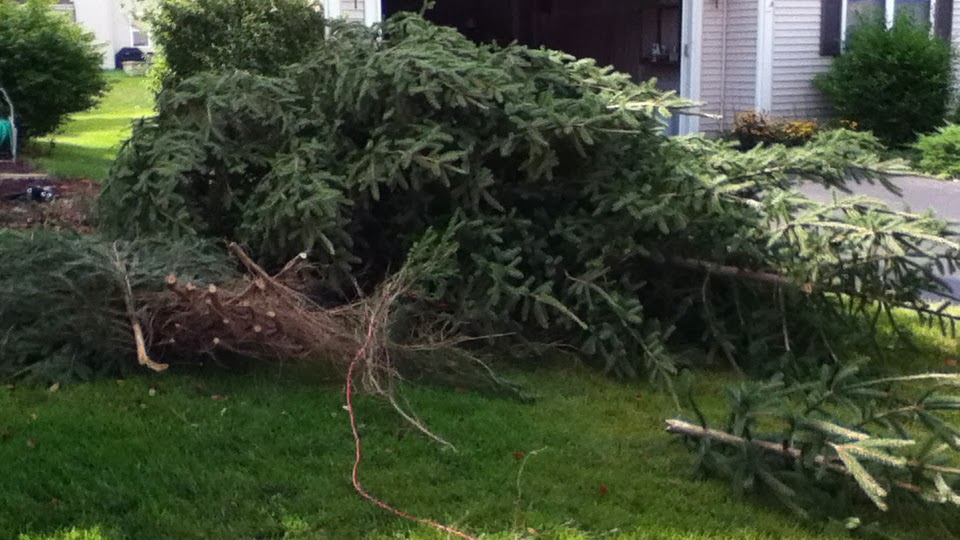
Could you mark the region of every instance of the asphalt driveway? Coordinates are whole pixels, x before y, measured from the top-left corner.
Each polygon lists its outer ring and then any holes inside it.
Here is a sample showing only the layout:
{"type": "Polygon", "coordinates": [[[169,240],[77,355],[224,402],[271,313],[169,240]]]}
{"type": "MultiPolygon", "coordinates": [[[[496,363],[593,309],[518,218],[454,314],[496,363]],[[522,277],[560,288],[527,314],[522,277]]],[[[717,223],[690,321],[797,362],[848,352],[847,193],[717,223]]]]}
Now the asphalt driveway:
{"type": "MultiPolygon", "coordinates": [[[[956,226],[960,230],[960,182],[949,181],[917,176],[894,177],[892,182],[903,191],[899,196],[889,191],[880,185],[860,184],[852,183],[848,185],[854,194],[869,196],[884,201],[893,209],[918,213],[931,209],[940,217],[958,222],[956,226]]],[[[813,199],[828,202],[832,201],[834,191],[812,184],[807,184],[801,187],[802,192],[813,199]]],[[[960,274],[956,273],[945,277],[954,294],[960,296],[960,274]]],[[[838,197],[843,198],[846,194],[840,193],[838,197]]]]}
{"type": "MultiPolygon", "coordinates": [[[[960,182],[949,181],[915,176],[894,177],[893,182],[901,188],[902,193],[899,197],[879,185],[859,184],[851,183],[848,187],[858,195],[865,195],[882,200],[897,210],[916,212],[932,210],[939,216],[947,219],[960,221],[960,182]]],[[[818,185],[806,184],[800,190],[813,199],[828,202],[832,200],[832,192],[818,185]]]]}

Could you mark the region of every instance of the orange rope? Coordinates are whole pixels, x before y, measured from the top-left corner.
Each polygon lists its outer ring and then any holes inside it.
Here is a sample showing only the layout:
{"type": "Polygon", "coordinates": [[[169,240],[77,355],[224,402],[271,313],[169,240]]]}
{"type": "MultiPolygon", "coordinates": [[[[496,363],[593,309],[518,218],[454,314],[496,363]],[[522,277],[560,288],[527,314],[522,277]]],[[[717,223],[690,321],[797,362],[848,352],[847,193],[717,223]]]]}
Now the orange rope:
{"type": "Polygon", "coordinates": [[[359,480],[359,467],[362,460],[362,448],[361,439],[358,429],[353,404],[353,388],[352,383],[354,371],[360,361],[366,354],[367,349],[373,341],[377,317],[372,317],[365,341],[351,362],[348,372],[345,391],[348,411],[356,449],[356,455],[352,473],[352,482],[354,488],[360,496],[379,507],[404,519],[429,526],[446,533],[456,536],[465,540],[477,540],[476,538],[454,529],[432,521],[407,514],[375,498],[364,490],[359,480]]]}

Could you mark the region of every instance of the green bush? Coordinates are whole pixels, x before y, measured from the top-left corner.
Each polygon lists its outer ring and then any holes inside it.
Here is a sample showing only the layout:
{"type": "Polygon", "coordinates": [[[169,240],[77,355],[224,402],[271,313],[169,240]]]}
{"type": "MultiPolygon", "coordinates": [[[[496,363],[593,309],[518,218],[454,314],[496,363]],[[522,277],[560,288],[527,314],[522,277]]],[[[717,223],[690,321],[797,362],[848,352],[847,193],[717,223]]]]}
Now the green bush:
{"type": "Polygon", "coordinates": [[[953,178],[960,178],[960,125],[950,125],[939,129],[936,133],[922,136],[916,145],[921,154],[919,166],[922,171],[937,175],[943,175],[953,178]]]}
{"type": "Polygon", "coordinates": [[[204,71],[238,69],[264,74],[278,74],[282,66],[301,61],[323,41],[325,28],[322,12],[313,0],[207,0],[200,2],[181,0],[170,0],[151,10],[148,16],[154,38],[161,49],[167,75],[179,80],[204,71]]]}
{"type": "Polygon", "coordinates": [[[902,16],[890,30],[878,21],[867,22],[855,29],[849,37],[846,51],[835,59],[828,72],[816,78],[816,86],[829,97],[835,112],[841,119],[857,122],[861,129],[870,130],[886,143],[892,145],[901,145],[915,141],[918,134],[930,132],[943,124],[951,97],[953,78],[953,52],[949,43],[930,35],[928,26],[914,21],[910,17],[902,16]]]}
{"type": "Polygon", "coordinates": [[[101,70],[102,55],[94,44],[94,38],[64,16],[50,9],[50,2],[45,0],[30,0],[24,4],[0,0],[0,83],[11,95],[26,138],[46,135],[56,130],[70,114],[91,108],[107,86],[101,70]]]}

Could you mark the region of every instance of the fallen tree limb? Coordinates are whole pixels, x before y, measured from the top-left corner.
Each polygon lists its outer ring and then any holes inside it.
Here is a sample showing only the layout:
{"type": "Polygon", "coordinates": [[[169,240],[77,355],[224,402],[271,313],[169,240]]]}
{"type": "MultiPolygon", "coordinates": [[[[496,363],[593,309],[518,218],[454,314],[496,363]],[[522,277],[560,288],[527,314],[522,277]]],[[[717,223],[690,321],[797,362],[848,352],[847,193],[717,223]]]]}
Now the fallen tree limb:
{"type": "MultiPolygon", "coordinates": [[[[706,428],[678,419],[667,419],[666,424],[666,431],[672,434],[699,439],[705,439],[729,446],[751,446],[767,452],[795,460],[802,463],[804,457],[801,451],[785,443],[781,444],[764,440],[742,438],[720,430],[706,428]]],[[[838,459],[833,459],[822,455],[814,456],[814,461],[817,465],[824,466],[830,470],[844,475],[854,477],[853,473],[838,459]]],[[[916,461],[908,461],[908,466],[919,469],[923,469],[942,474],[960,474],[960,469],[921,463],[916,461]]],[[[902,489],[916,493],[922,493],[922,488],[913,484],[901,481],[894,481],[893,484],[902,489]]]]}
{"type": "Polygon", "coordinates": [[[687,269],[702,271],[708,274],[737,279],[742,279],[781,286],[788,286],[799,290],[807,294],[811,294],[816,290],[823,293],[842,295],[859,298],[871,302],[880,302],[895,308],[908,310],[922,314],[960,322],[960,316],[919,304],[878,298],[865,294],[831,288],[817,288],[811,283],[799,283],[784,275],[770,272],[759,271],[700,260],[677,257],[669,257],[664,262],[671,265],[687,269]]]}
{"type": "MultiPolygon", "coordinates": [[[[748,439],[736,436],[723,431],[703,427],[684,421],[676,419],[669,419],[665,421],[667,425],[666,429],[668,433],[700,439],[705,439],[721,443],[730,446],[753,446],[768,452],[800,461],[804,458],[801,451],[788,445],[775,443],[770,441],[755,439],[748,439]]],[[[823,456],[816,456],[815,461],[819,464],[823,464],[835,472],[849,474],[846,468],[840,462],[829,459],[823,456]]]]}
{"type": "Polygon", "coordinates": [[[723,265],[707,261],[677,257],[669,257],[667,260],[670,264],[684,268],[705,271],[711,274],[735,278],[741,278],[750,280],[800,288],[803,292],[811,293],[814,289],[813,284],[809,283],[800,285],[786,276],[768,272],[758,271],[732,266],[723,265]]]}

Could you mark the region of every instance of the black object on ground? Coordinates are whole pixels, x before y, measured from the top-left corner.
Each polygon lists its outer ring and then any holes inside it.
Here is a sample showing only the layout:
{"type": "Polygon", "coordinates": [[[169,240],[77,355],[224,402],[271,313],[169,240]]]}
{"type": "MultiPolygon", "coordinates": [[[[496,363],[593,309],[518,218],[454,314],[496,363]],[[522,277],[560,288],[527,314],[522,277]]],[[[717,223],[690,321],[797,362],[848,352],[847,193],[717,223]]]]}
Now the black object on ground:
{"type": "Polygon", "coordinates": [[[142,50],[134,47],[125,47],[118,51],[115,57],[115,68],[122,71],[124,62],[143,62],[146,58],[142,50]]]}
{"type": "Polygon", "coordinates": [[[21,198],[25,198],[37,202],[47,202],[52,201],[55,197],[53,190],[48,187],[40,186],[31,186],[23,192],[8,195],[4,198],[8,200],[16,200],[21,198]]]}

